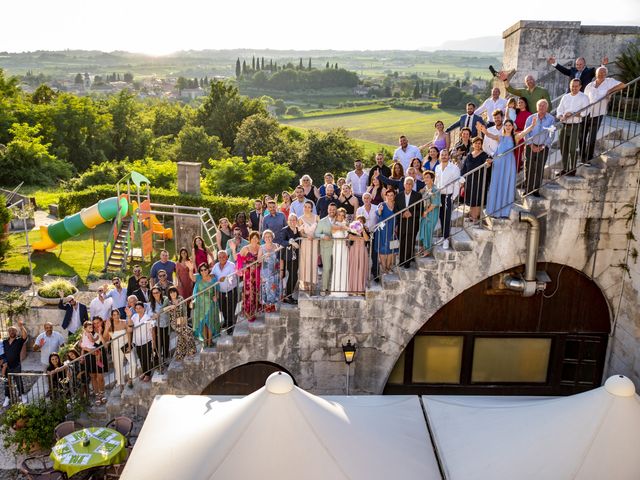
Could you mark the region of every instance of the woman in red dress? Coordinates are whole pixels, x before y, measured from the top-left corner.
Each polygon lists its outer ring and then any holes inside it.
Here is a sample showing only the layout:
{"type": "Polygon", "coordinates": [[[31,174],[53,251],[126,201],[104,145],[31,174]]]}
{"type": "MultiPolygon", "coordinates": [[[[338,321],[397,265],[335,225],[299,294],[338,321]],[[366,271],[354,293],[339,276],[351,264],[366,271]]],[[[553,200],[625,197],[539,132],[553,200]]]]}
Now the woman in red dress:
{"type": "Polygon", "coordinates": [[[213,263],[212,261],[213,257],[205,245],[203,238],[201,236],[197,236],[193,238],[192,260],[193,258],[194,271],[195,273],[195,268],[203,263],[207,263],[211,268],[213,263]]]}
{"type": "Polygon", "coordinates": [[[190,276],[190,272],[192,272],[194,267],[193,263],[186,248],[181,248],[179,252],[179,257],[176,263],[177,288],[181,297],[185,299],[191,297],[193,290],[194,284],[190,276]]]}
{"type": "MultiPolygon", "coordinates": [[[[517,100],[517,113],[515,121],[516,127],[516,133],[523,131],[525,128],[525,124],[528,117],[532,114],[529,110],[529,106],[527,100],[522,97],[517,100]]],[[[514,152],[517,170],[520,171],[522,167],[523,163],[522,158],[524,150],[524,139],[521,139],[518,146],[514,152]]]]}

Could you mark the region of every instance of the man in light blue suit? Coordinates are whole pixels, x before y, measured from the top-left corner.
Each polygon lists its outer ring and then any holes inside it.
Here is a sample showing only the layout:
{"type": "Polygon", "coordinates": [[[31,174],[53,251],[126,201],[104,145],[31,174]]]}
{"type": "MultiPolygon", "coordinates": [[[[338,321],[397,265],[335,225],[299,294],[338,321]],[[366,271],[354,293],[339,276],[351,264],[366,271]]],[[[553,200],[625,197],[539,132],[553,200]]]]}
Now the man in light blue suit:
{"type": "Polygon", "coordinates": [[[333,245],[332,228],[336,218],[337,207],[335,203],[330,203],[328,209],[328,215],[320,220],[315,231],[315,238],[320,239],[320,252],[322,260],[323,269],[322,276],[322,288],[321,295],[325,295],[329,291],[333,262],[333,245]]]}

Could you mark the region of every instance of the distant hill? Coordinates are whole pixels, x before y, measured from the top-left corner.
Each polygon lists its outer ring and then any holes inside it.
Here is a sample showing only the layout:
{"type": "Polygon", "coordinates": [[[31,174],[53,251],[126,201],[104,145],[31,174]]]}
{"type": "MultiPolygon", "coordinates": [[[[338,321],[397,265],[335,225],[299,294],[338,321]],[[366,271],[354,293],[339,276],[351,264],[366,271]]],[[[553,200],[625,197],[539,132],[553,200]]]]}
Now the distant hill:
{"type": "MultiPolygon", "coordinates": [[[[488,36],[484,37],[480,37],[469,39],[448,41],[435,48],[438,50],[451,50],[464,51],[487,52],[494,53],[503,51],[504,45],[504,40],[499,36],[488,36]]],[[[434,49],[433,47],[428,49],[430,50],[434,49]]]]}

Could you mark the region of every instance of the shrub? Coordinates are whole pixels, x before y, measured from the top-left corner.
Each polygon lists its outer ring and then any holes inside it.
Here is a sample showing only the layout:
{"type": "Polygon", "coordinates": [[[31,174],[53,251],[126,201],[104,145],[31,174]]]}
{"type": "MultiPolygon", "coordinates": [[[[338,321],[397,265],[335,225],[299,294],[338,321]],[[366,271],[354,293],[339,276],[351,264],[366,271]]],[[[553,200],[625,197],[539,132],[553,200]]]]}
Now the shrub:
{"type": "Polygon", "coordinates": [[[65,296],[74,294],[77,290],[75,286],[70,282],[66,280],[62,279],[58,279],[50,282],[47,282],[42,286],[38,288],[38,295],[45,298],[55,298],[59,297],[59,291],[62,290],[65,296]]]}
{"type": "Polygon", "coordinates": [[[27,404],[17,403],[11,406],[1,418],[0,430],[3,435],[5,448],[15,445],[17,453],[28,453],[36,445],[46,449],[50,448],[54,442],[54,430],[57,425],[65,420],[68,410],[64,399],[53,400],[49,402],[42,399],[36,402],[27,404]],[[14,429],[20,423],[24,424],[14,429]]]}
{"type": "Polygon", "coordinates": [[[297,106],[294,105],[287,108],[286,113],[286,115],[294,116],[299,117],[304,115],[303,111],[297,106]]]}
{"type": "MultiPolygon", "coordinates": [[[[161,203],[169,205],[178,205],[209,208],[214,219],[225,217],[232,217],[239,211],[247,211],[253,206],[249,198],[208,195],[197,196],[182,194],[173,190],[151,188],[151,198],[154,203],[161,203]]],[[[100,200],[116,195],[115,185],[99,185],[77,192],[62,194],[58,202],[59,213],[61,217],[77,212],[96,203],[100,200]]]]}

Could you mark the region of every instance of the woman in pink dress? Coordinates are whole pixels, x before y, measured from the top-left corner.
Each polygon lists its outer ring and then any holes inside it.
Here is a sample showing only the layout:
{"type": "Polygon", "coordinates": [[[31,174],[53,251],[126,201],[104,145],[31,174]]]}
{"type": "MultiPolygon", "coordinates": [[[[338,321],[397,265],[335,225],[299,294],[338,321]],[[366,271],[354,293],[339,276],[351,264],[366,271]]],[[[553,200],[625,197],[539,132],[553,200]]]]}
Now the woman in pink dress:
{"type": "Polygon", "coordinates": [[[369,253],[368,249],[369,233],[366,227],[366,218],[359,215],[353,225],[357,229],[349,232],[348,238],[351,244],[349,248],[348,261],[348,293],[357,295],[365,293],[366,281],[369,271],[369,253]]]}
{"type": "Polygon", "coordinates": [[[252,231],[249,235],[249,244],[242,248],[237,256],[237,266],[238,276],[243,278],[243,288],[242,299],[243,311],[245,316],[249,322],[253,322],[260,307],[260,293],[262,251],[260,247],[260,234],[256,231],[252,231]]]}
{"type": "Polygon", "coordinates": [[[179,293],[179,295],[185,299],[191,297],[193,290],[194,284],[190,276],[190,272],[192,272],[194,267],[193,263],[186,248],[181,248],[179,252],[179,257],[176,263],[176,268],[177,286],[179,293]]]}

